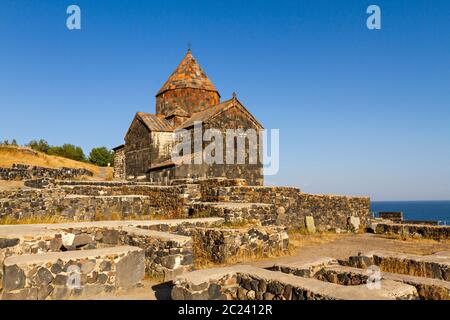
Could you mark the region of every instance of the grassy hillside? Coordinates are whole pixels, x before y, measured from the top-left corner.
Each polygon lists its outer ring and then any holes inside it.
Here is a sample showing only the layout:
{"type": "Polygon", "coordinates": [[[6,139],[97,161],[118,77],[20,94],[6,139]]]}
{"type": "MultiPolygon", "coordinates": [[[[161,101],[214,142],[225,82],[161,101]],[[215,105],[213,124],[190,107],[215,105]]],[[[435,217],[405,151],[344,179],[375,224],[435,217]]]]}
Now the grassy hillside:
{"type": "Polygon", "coordinates": [[[21,164],[38,166],[50,168],[58,168],[62,167],[75,168],[84,168],[94,173],[94,179],[107,180],[111,180],[112,176],[112,168],[101,168],[92,164],[80,162],[65,158],[56,156],[52,156],[39,152],[37,152],[29,148],[8,146],[0,146],[0,167],[10,167],[14,164],[21,164]]]}

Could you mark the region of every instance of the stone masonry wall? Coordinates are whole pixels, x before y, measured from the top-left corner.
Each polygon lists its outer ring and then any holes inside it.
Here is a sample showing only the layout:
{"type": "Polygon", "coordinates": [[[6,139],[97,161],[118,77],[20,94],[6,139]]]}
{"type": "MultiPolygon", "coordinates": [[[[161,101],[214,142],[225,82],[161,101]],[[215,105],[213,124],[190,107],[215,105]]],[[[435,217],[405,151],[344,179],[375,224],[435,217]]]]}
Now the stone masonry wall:
{"type": "Polygon", "coordinates": [[[347,229],[350,216],[359,217],[362,226],[367,226],[371,217],[370,204],[370,199],[367,197],[354,197],[330,195],[315,195],[303,193],[300,193],[300,213],[305,216],[313,215],[316,226],[324,226],[328,229],[335,228],[347,229]]]}
{"type": "Polygon", "coordinates": [[[208,187],[206,184],[202,189],[202,200],[212,202],[238,202],[259,203],[274,204],[279,224],[294,226],[299,226],[304,225],[304,220],[306,216],[313,216],[315,224],[320,229],[347,229],[349,225],[349,217],[359,217],[362,225],[367,225],[371,216],[370,207],[370,199],[367,197],[355,197],[328,195],[315,195],[303,193],[297,188],[285,187],[247,186],[217,187],[208,187]]]}
{"type": "Polygon", "coordinates": [[[97,215],[108,217],[114,214],[118,214],[123,217],[156,214],[165,215],[169,218],[184,217],[188,215],[184,206],[189,199],[184,186],[164,187],[145,185],[126,185],[110,183],[111,187],[105,186],[89,185],[61,186],[54,188],[22,190],[16,191],[0,192],[0,218],[8,216],[18,219],[38,215],[58,214],[75,220],[92,219],[97,215]]]}
{"type": "Polygon", "coordinates": [[[93,176],[93,173],[90,171],[85,169],[65,168],[61,168],[55,169],[35,166],[31,166],[18,164],[14,164],[11,168],[0,168],[0,180],[24,180],[40,178],[67,179],[72,179],[83,176],[93,176]]]}
{"type": "Polygon", "coordinates": [[[113,176],[115,180],[125,180],[126,178],[126,174],[125,153],[125,148],[123,147],[114,151],[114,171],[113,176]]]}
{"type": "Polygon", "coordinates": [[[446,240],[450,239],[450,226],[425,225],[415,224],[408,224],[386,223],[378,223],[375,229],[375,233],[380,234],[395,234],[399,236],[403,236],[419,238],[438,240],[446,240]]]}
{"type": "Polygon", "coordinates": [[[274,254],[279,254],[288,250],[289,241],[286,228],[282,227],[260,227],[258,228],[234,229],[212,228],[199,228],[191,229],[189,233],[193,236],[196,247],[197,254],[200,254],[209,261],[216,263],[228,263],[230,259],[237,258],[241,256],[268,256],[274,254]]]}
{"type": "Polygon", "coordinates": [[[113,291],[119,288],[126,288],[137,284],[144,276],[144,251],[138,248],[128,247],[120,247],[88,251],[76,253],[67,252],[57,256],[50,254],[45,254],[29,256],[17,256],[4,259],[4,275],[2,299],[17,299],[42,300],[50,298],[55,299],[64,299],[70,296],[79,296],[85,294],[96,294],[113,291]]]}
{"type": "Polygon", "coordinates": [[[0,199],[0,218],[9,217],[15,219],[22,219],[37,216],[44,216],[53,215],[76,221],[83,220],[95,220],[97,216],[106,219],[115,215],[122,217],[148,215],[159,213],[149,197],[128,195],[122,196],[100,196],[66,195],[62,193],[57,194],[39,190],[28,190],[10,194],[7,198],[0,199]]]}
{"type": "MultiPolygon", "coordinates": [[[[67,225],[55,230],[48,230],[43,233],[29,234],[25,237],[9,238],[0,238],[0,294],[2,287],[4,260],[11,256],[38,254],[53,252],[63,252],[83,250],[90,250],[127,245],[143,249],[145,254],[145,266],[146,274],[153,276],[162,277],[166,280],[170,280],[183,272],[192,270],[194,261],[191,236],[183,236],[135,227],[107,227],[101,226],[71,227],[67,225]]],[[[180,228],[184,231],[186,227],[205,226],[209,223],[197,223],[184,224],[180,228]]],[[[170,226],[163,223],[154,225],[155,229],[165,230],[170,226]]]]}

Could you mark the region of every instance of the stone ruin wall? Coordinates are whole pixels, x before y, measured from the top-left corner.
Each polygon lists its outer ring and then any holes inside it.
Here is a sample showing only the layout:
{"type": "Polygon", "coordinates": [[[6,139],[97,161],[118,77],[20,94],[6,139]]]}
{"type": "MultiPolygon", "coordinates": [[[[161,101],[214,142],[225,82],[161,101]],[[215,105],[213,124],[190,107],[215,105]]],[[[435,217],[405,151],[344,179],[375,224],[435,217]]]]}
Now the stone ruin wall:
{"type": "Polygon", "coordinates": [[[218,212],[210,209],[203,203],[208,202],[218,203],[223,202],[261,204],[268,204],[273,207],[256,206],[242,211],[247,215],[255,214],[255,219],[263,220],[261,215],[270,215],[266,220],[272,222],[276,220],[276,224],[300,227],[304,226],[306,216],[312,216],[318,230],[337,229],[347,230],[350,217],[358,217],[362,226],[366,226],[371,216],[369,198],[326,195],[313,195],[300,192],[299,188],[284,187],[246,186],[245,180],[239,179],[232,180],[216,178],[216,179],[201,180],[196,184],[182,184],[170,186],[155,186],[144,183],[107,183],[59,182],[47,188],[4,192],[0,193],[0,217],[22,218],[38,214],[57,214],[75,220],[93,220],[96,215],[109,216],[116,214],[123,217],[153,214],[165,215],[169,218],[177,218],[188,217],[195,207],[212,212],[218,212]]]}
{"type": "Polygon", "coordinates": [[[32,166],[19,164],[15,164],[10,168],[0,168],[0,180],[27,180],[39,178],[64,179],[71,179],[78,178],[84,176],[93,176],[92,172],[86,169],[65,168],[65,167],[56,169],[52,168],[48,168],[36,166],[32,166]]]}
{"type": "Polygon", "coordinates": [[[396,235],[400,237],[406,237],[419,238],[432,239],[438,241],[443,241],[450,239],[450,227],[448,226],[429,225],[423,224],[413,224],[387,223],[377,223],[374,232],[378,234],[396,235]]]}
{"type": "Polygon", "coordinates": [[[284,227],[252,227],[243,229],[201,228],[190,229],[188,233],[194,237],[197,248],[204,256],[204,258],[215,263],[228,263],[237,258],[244,257],[258,256],[259,257],[277,255],[287,252],[289,243],[287,229],[284,227]]]}
{"type": "Polygon", "coordinates": [[[186,217],[185,204],[187,200],[183,195],[183,186],[169,187],[126,185],[118,185],[109,187],[90,185],[82,186],[62,186],[45,189],[36,189],[0,192],[0,218],[10,217],[16,219],[26,218],[38,215],[44,216],[57,215],[67,219],[76,221],[83,220],[95,220],[97,216],[105,219],[118,216],[123,218],[137,216],[165,215],[169,218],[186,217]]]}
{"type": "Polygon", "coordinates": [[[113,178],[116,180],[125,180],[126,178],[125,157],[125,148],[123,147],[114,151],[114,169],[113,178]]]}
{"type": "Polygon", "coordinates": [[[301,192],[298,188],[288,187],[228,186],[230,187],[212,186],[205,184],[202,187],[202,200],[209,202],[240,202],[255,203],[274,204],[279,223],[292,226],[302,226],[306,216],[313,216],[315,224],[320,229],[326,230],[331,229],[347,229],[350,216],[358,217],[362,226],[368,225],[371,216],[370,205],[370,198],[366,197],[358,197],[327,195],[314,195],[301,192]]]}

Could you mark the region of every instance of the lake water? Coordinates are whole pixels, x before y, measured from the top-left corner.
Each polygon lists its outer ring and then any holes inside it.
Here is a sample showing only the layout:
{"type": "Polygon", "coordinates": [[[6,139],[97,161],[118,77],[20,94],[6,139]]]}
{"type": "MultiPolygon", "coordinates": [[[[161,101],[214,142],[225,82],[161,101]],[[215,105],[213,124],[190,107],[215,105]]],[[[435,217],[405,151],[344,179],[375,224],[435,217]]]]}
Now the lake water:
{"type": "Polygon", "coordinates": [[[402,211],[406,220],[437,220],[450,226],[450,201],[374,201],[371,205],[373,212],[386,211],[402,211]]]}

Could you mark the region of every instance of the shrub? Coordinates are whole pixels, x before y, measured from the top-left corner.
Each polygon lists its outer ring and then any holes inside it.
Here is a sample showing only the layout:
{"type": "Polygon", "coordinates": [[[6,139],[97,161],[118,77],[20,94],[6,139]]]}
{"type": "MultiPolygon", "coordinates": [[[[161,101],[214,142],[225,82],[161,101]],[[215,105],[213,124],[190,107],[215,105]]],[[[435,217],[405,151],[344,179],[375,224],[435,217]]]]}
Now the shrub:
{"type": "Polygon", "coordinates": [[[65,144],[62,146],[53,146],[49,148],[47,154],[52,155],[59,156],[78,161],[86,162],[86,158],[84,153],[81,147],[78,147],[71,144],[65,144]]]}
{"type": "Polygon", "coordinates": [[[43,139],[38,140],[40,141],[32,140],[26,145],[36,151],[42,152],[47,154],[50,147],[47,141],[43,139]]]}
{"type": "Polygon", "coordinates": [[[112,165],[113,164],[114,156],[112,151],[110,151],[105,147],[100,147],[98,148],[93,148],[90,153],[89,157],[89,161],[94,164],[98,166],[108,166],[108,164],[112,165]]]}

